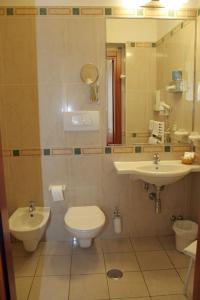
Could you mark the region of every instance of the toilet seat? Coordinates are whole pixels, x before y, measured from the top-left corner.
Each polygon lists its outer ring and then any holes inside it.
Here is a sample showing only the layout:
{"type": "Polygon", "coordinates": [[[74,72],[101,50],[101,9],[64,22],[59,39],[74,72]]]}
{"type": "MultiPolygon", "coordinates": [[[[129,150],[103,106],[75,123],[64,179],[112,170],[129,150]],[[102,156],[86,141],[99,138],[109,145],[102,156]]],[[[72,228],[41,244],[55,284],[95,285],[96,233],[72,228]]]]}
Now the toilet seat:
{"type": "Polygon", "coordinates": [[[73,207],[69,208],[65,215],[64,220],[67,227],[72,229],[73,230],[85,231],[94,230],[98,228],[103,226],[105,223],[105,216],[104,214],[99,207],[95,206],[85,206],[83,207],[73,207]]]}

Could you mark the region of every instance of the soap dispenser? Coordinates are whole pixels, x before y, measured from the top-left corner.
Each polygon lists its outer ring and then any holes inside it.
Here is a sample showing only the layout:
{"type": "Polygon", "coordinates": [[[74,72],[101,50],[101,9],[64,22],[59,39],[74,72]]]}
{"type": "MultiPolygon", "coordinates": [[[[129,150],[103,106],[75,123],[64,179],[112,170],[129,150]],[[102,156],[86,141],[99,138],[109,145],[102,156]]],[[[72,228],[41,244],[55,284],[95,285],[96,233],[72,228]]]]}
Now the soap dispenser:
{"type": "Polygon", "coordinates": [[[122,230],[122,223],[121,216],[119,210],[119,208],[117,207],[115,207],[113,215],[113,222],[114,230],[116,234],[120,234],[122,230]]]}

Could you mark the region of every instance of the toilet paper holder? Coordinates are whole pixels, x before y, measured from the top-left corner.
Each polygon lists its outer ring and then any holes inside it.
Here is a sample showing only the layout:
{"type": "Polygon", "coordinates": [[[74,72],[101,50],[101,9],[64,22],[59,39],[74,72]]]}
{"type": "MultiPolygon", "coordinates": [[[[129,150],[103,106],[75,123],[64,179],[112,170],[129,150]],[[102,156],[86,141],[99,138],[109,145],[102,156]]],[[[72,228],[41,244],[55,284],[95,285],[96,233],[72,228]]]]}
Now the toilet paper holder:
{"type": "MultiPolygon", "coordinates": [[[[51,192],[52,191],[52,189],[54,186],[57,186],[57,185],[51,185],[49,186],[49,192],[51,192]]],[[[66,188],[66,185],[62,185],[62,191],[65,191],[66,188]]],[[[58,185],[58,186],[60,186],[58,185]]]]}

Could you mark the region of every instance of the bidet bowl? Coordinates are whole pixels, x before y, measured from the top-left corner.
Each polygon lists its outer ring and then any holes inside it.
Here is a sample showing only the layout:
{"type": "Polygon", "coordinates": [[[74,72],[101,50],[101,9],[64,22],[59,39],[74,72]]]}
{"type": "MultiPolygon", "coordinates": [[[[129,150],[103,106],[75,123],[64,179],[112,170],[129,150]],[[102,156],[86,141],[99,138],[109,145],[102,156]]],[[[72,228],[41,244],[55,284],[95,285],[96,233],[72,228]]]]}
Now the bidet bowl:
{"type": "Polygon", "coordinates": [[[48,220],[50,216],[50,208],[48,207],[35,207],[35,210],[30,215],[28,207],[21,207],[23,208],[18,208],[11,216],[9,219],[9,227],[12,235],[17,239],[21,241],[23,241],[24,246],[27,251],[34,251],[37,247],[39,241],[44,233],[48,220]]]}

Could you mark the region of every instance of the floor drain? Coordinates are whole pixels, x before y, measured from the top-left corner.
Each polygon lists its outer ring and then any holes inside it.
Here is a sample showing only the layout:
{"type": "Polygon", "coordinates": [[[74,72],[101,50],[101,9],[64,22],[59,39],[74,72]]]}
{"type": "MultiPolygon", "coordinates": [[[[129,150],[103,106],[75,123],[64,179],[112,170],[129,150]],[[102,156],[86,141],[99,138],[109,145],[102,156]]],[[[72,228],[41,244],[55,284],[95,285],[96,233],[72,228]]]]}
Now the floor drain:
{"type": "Polygon", "coordinates": [[[108,278],[115,279],[119,279],[123,277],[123,272],[120,270],[116,269],[112,269],[108,271],[107,274],[108,278]]]}

